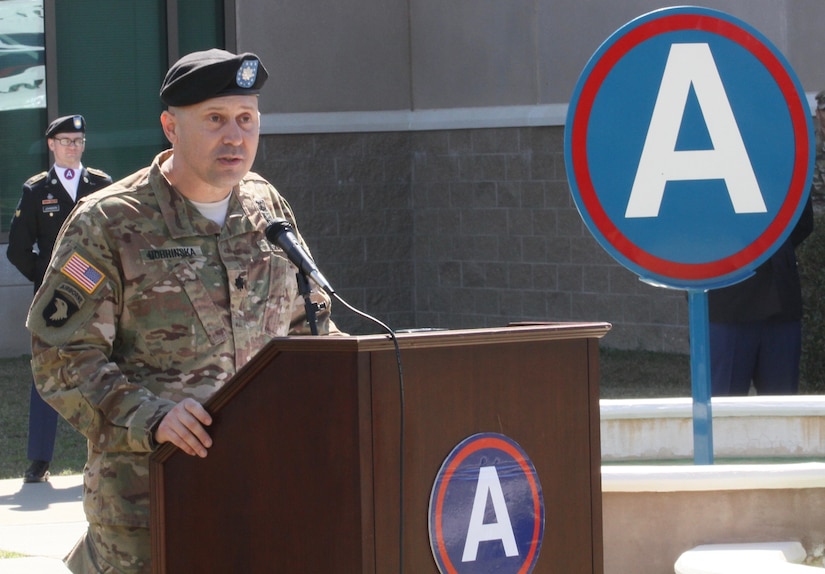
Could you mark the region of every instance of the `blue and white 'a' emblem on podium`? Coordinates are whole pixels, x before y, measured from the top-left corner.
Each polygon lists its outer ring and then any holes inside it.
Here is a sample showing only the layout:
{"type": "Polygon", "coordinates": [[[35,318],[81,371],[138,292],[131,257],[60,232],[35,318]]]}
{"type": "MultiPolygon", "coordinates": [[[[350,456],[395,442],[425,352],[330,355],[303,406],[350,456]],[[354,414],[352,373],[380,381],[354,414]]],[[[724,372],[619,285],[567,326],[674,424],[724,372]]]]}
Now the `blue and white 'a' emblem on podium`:
{"type": "Polygon", "coordinates": [[[456,446],[441,466],[431,493],[429,515],[430,545],[441,574],[527,574],[532,571],[538,558],[544,531],[544,503],[540,484],[533,464],[518,444],[504,435],[493,433],[481,433],[469,437],[456,446]]]}

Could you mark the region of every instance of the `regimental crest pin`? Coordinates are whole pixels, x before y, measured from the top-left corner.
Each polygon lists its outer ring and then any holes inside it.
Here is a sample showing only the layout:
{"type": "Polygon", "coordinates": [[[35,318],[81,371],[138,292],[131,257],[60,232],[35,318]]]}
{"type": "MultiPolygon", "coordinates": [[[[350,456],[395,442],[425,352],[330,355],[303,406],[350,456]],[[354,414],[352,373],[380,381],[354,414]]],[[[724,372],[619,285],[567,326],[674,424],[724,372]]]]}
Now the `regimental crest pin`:
{"type": "Polygon", "coordinates": [[[244,88],[251,88],[255,83],[257,76],[259,62],[255,59],[250,60],[244,60],[241,65],[236,75],[236,82],[239,87],[244,88]]]}
{"type": "Polygon", "coordinates": [[[74,116],[73,121],[73,125],[76,130],[81,130],[83,126],[83,121],[81,117],[82,116],[74,116]]]}

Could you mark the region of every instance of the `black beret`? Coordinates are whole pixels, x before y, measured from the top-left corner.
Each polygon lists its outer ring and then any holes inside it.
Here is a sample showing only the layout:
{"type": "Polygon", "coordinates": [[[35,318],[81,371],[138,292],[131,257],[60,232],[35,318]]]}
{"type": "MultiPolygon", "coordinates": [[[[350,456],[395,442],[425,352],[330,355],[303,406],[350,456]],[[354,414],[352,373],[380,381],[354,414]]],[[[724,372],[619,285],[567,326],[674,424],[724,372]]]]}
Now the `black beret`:
{"type": "Polygon", "coordinates": [[[71,133],[76,132],[85,133],[85,119],[80,115],[73,115],[69,116],[65,116],[54,120],[48,127],[45,133],[46,138],[52,138],[55,134],[62,133],[71,133]]]}
{"type": "Polygon", "coordinates": [[[168,70],[160,89],[160,100],[168,106],[189,106],[216,97],[231,95],[254,95],[258,93],[268,77],[268,73],[256,55],[251,53],[235,54],[219,49],[212,49],[205,51],[194,52],[182,57],[168,70]]]}

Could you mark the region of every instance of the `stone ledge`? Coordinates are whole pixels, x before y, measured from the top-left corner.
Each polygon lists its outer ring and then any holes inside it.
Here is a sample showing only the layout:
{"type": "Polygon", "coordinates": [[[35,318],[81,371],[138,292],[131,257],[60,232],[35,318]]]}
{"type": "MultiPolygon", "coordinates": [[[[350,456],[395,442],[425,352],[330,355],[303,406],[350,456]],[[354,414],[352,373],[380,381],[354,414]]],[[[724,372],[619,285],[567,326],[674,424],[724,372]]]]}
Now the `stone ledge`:
{"type": "Polygon", "coordinates": [[[781,542],[750,543],[738,544],[714,544],[698,546],[682,554],[677,561],[674,568],[676,574],[815,574],[823,569],[800,564],[806,559],[806,553],[800,542],[781,542]]]}
{"type": "MultiPolygon", "coordinates": [[[[766,458],[787,462],[825,459],[825,396],[744,397],[714,398],[712,404],[714,455],[719,458],[749,459],[766,458]]],[[[688,460],[693,458],[693,402],[691,398],[669,398],[671,399],[611,400],[600,400],[601,454],[603,462],[624,461],[649,461],[688,460]]]]}
{"type": "MultiPolygon", "coordinates": [[[[717,397],[712,399],[711,404],[714,417],[779,416],[825,416],[825,395],[794,395],[792,396],[779,396],[717,397]]],[[[662,418],[692,418],[692,398],[658,398],[656,399],[600,399],[600,420],[662,418]]]]}
{"type": "Polygon", "coordinates": [[[738,464],[724,465],[718,464],[702,466],[688,465],[672,465],[656,466],[646,465],[620,466],[602,465],[602,492],[681,492],[762,490],[779,489],[825,489],[825,463],[811,462],[809,463],[777,464],[738,464]]]}

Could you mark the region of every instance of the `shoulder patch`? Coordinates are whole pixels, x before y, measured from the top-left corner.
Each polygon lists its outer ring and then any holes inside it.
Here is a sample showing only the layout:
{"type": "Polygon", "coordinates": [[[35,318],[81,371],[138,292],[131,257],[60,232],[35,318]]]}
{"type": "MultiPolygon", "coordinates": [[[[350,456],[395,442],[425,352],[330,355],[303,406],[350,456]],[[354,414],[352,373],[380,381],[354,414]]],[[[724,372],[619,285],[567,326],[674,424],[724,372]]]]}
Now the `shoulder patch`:
{"type": "Polygon", "coordinates": [[[90,173],[97,176],[105,178],[111,179],[109,175],[103,171],[96,168],[88,167],[85,169],[90,173]]]}
{"type": "Polygon", "coordinates": [[[44,171],[31,177],[26,181],[24,185],[31,185],[40,181],[46,178],[48,174],[48,172],[44,171]]]}
{"type": "Polygon", "coordinates": [[[42,314],[43,320],[46,326],[57,328],[61,327],[78,311],[85,301],[82,295],[74,289],[69,284],[63,284],[54,291],[51,299],[43,309],[42,314]]]}
{"type": "Polygon", "coordinates": [[[73,253],[66,263],[61,267],[61,272],[72,280],[89,294],[92,294],[95,290],[105,279],[105,275],[98,269],[77,253],[73,253]]]}

